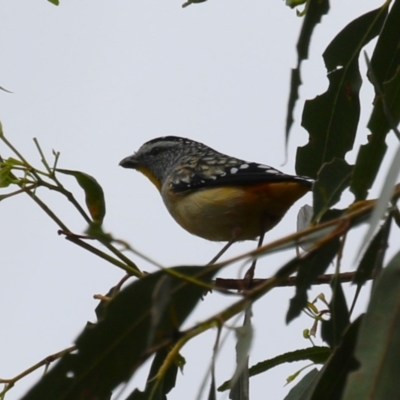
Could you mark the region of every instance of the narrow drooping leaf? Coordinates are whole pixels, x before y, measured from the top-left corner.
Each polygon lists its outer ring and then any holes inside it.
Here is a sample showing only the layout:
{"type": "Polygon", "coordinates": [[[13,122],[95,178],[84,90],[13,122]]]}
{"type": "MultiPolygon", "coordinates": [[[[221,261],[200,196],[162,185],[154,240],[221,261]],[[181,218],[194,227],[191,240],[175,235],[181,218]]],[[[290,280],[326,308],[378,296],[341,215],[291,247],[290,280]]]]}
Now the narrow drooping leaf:
{"type": "Polygon", "coordinates": [[[307,254],[301,262],[298,271],[296,283],[296,292],[294,297],[290,301],[290,305],[286,317],[286,321],[287,323],[299,316],[303,308],[306,306],[308,298],[307,292],[316,278],[325,272],[335,256],[339,248],[339,241],[335,239],[319,247],[318,249],[307,254]]]}
{"type": "Polygon", "coordinates": [[[398,375],[400,344],[400,251],[392,259],[386,268],[384,268],[373,290],[369,306],[361,326],[355,352],[355,356],[361,366],[349,375],[343,400],[364,399],[390,399],[400,393],[400,382],[398,375]]]}
{"type": "Polygon", "coordinates": [[[253,333],[253,329],[251,323],[251,308],[246,309],[243,327],[236,328],[237,343],[236,344],[236,361],[237,363],[235,372],[231,381],[231,389],[228,397],[233,400],[250,400],[249,383],[249,370],[248,366],[249,352],[252,343],[253,333]]]}
{"type": "MultiPolygon", "coordinates": [[[[41,400],[46,399],[69,400],[102,398],[111,392],[120,384],[127,381],[134,373],[154,352],[169,348],[179,337],[179,327],[191,312],[204,292],[203,288],[177,278],[171,278],[170,287],[170,300],[167,309],[158,324],[158,328],[152,343],[148,343],[148,335],[152,327],[152,311],[154,299],[153,292],[159,282],[168,274],[163,270],[149,275],[130,284],[108,303],[102,320],[86,328],[76,340],[77,352],[65,356],[24,396],[22,400],[41,400]]],[[[215,273],[204,267],[178,267],[173,269],[179,273],[209,282],[215,273]]]]}
{"type": "Polygon", "coordinates": [[[344,189],[348,187],[351,179],[352,170],[352,166],[348,165],[345,160],[334,158],[333,160],[324,164],[321,169],[318,175],[318,179],[314,182],[313,191],[314,221],[319,221],[322,216],[327,210],[338,202],[344,189]]]}
{"type": "Polygon", "coordinates": [[[151,325],[148,334],[148,346],[151,346],[151,343],[153,343],[159,333],[160,324],[163,324],[163,319],[168,310],[170,306],[171,299],[171,285],[173,282],[173,278],[166,275],[159,280],[153,290],[153,294],[151,314],[151,325]]]}
{"type": "MultiPolygon", "coordinates": [[[[289,132],[294,120],[293,116],[294,110],[298,97],[299,86],[302,84],[300,70],[302,61],[308,58],[308,53],[311,37],[317,24],[321,21],[323,15],[327,14],[329,10],[329,0],[310,0],[307,5],[307,9],[297,44],[297,55],[298,53],[297,68],[292,69],[291,76],[290,91],[288,103],[286,122],[286,129],[285,133],[286,137],[286,145],[288,144],[289,132]]],[[[299,4],[296,4],[290,6],[294,6],[299,4]]]]}
{"type": "Polygon", "coordinates": [[[308,1],[306,0],[286,0],[284,4],[291,8],[294,8],[301,5],[305,4],[308,1]]]}
{"type": "MultiPolygon", "coordinates": [[[[336,347],[313,383],[306,396],[299,398],[302,400],[335,400],[342,399],[342,394],[349,372],[354,371],[358,366],[353,353],[356,345],[360,324],[362,319],[362,315],[354,321],[348,328],[344,334],[342,342],[336,347]]],[[[367,397],[355,397],[351,400],[360,399],[367,399],[367,397]]]]}
{"type": "Polygon", "coordinates": [[[398,125],[400,120],[400,63],[399,68],[392,79],[382,84],[383,95],[377,96],[372,114],[368,124],[368,129],[372,132],[368,139],[368,143],[361,146],[357,158],[350,190],[355,194],[357,200],[365,199],[376,177],[387,149],[386,137],[390,130],[398,125]]]}
{"type": "MultiPolygon", "coordinates": [[[[260,362],[253,366],[249,368],[249,375],[250,377],[266,372],[271,369],[277,366],[285,363],[303,361],[307,360],[317,364],[323,364],[328,358],[332,350],[328,347],[320,346],[314,346],[309,348],[288,352],[280,355],[271,359],[260,362]]],[[[229,389],[230,381],[225,381],[217,390],[222,391],[229,389]]]]}
{"type": "Polygon", "coordinates": [[[329,86],[326,92],[312,100],[306,102],[303,113],[302,125],[306,128],[310,136],[309,142],[305,146],[298,148],[296,163],[296,170],[298,174],[316,178],[321,167],[324,163],[332,161],[334,158],[343,159],[347,152],[352,149],[357,129],[360,114],[359,91],[361,84],[361,78],[358,65],[358,59],[361,49],[378,34],[385,19],[388,4],[385,6],[361,16],[346,26],[332,41],[323,54],[325,64],[328,72],[329,86]]]}
{"type": "Polygon", "coordinates": [[[168,394],[175,386],[178,370],[178,366],[176,363],[172,364],[163,378],[157,378],[157,374],[164,362],[168,354],[168,349],[163,349],[157,352],[152,363],[148,376],[145,389],[143,392],[136,388],[125,400],[149,400],[150,396],[152,396],[153,400],[167,400],[166,394],[168,394]]]}
{"type": "Polygon", "coordinates": [[[182,4],[182,8],[184,8],[192,4],[202,3],[208,0],[189,0],[187,1],[186,2],[182,4]]]}
{"type": "MultiPolygon", "coordinates": [[[[300,208],[297,217],[297,225],[296,223],[297,232],[300,232],[310,227],[311,225],[312,218],[313,214],[313,207],[307,204],[306,204],[300,208]]],[[[309,251],[314,245],[314,243],[310,242],[312,243],[305,243],[307,244],[299,243],[299,247],[305,251],[309,251]]]]}
{"type": "Polygon", "coordinates": [[[400,117],[399,113],[400,107],[399,90],[399,82],[394,78],[399,75],[400,57],[400,49],[398,44],[400,41],[400,30],[398,29],[400,18],[400,1],[396,0],[391,9],[380,34],[370,62],[369,70],[369,77],[375,88],[375,93],[374,108],[368,124],[368,128],[371,132],[367,144],[361,146],[357,158],[351,186],[351,190],[355,195],[357,200],[366,198],[371,187],[375,179],[380,166],[387,149],[385,141],[387,133],[391,129],[387,114],[388,111],[391,114],[392,124],[397,125],[400,117]],[[384,105],[387,107],[386,113],[384,105]]]}
{"type": "MultiPolygon", "coordinates": [[[[216,361],[217,356],[220,349],[220,345],[221,333],[222,327],[218,327],[216,339],[213,350],[210,371],[211,380],[210,385],[208,397],[208,400],[217,400],[217,394],[216,379],[215,375],[216,361]]],[[[198,393],[198,399],[202,398],[201,397],[203,387],[202,389],[201,387],[199,395],[198,393]]]]}
{"type": "MultiPolygon", "coordinates": [[[[94,310],[98,321],[104,319],[105,316],[107,311],[108,302],[110,302],[106,299],[102,299],[104,300],[101,300],[94,310]]],[[[105,297],[110,299],[114,296],[115,292],[115,287],[112,287],[107,293],[105,296],[105,297]]]]}
{"type": "Polygon", "coordinates": [[[12,168],[10,165],[4,163],[0,163],[0,188],[8,187],[9,185],[13,183],[13,179],[12,168]]]}
{"type": "Polygon", "coordinates": [[[330,319],[322,321],[321,331],[321,335],[324,341],[332,348],[338,345],[342,338],[343,333],[350,323],[350,318],[349,311],[340,280],[336,274],[331,282],[332,296],[329,306],[330,314],[330,319]]]}
{"type": "Polygon", "coordinates": [[[104,193],[102,188],[95,178],[85,173],[78,171],[62,169],[58,169],[56,171],[64,174],[74,176],[78,183],[84,191],[86,204],[90,214],[94,222],[101,224],[103,221],[106,211],[104,193]]]}
{"type": "Polygon", "coordinates": [[[364,238],[358,251],[358,253],[364,252],[364,249],[374,235],[377,228],[381,220],[384,216],[386,212],[391,198],[396,187],[399,188],[397,184],[395,188],[395,186],[400,169],[400,147],[398,147],[388,171],[382,188],[372,213],[369,219],[369,226],[364,238]]]}
{"type": "Polygon", "coordinates": [[[392,218],[388,218],[373,239],[364,254],[360,262],[353,280],[353,283],[360,286],[364,285],[367,280],[381,271],[385,254],[388,246],[388,239],[392,222],[392,218]]]}
{"type": "Polygon", "coordinates": [[[385,24],[380,34],[371,59],[371,67],[374,72],[375,77],[380,84],[389,81],[395,74],[400,64],[400,49],[398,45],[400,40],[399,22],[400,16],[400,0],[395,0],[392,4],[389,14],[385,22],[385,24]]]}
{"type": "Polygon", "coordinates": [[[12,92],[8,90],[3,87],[0,86],[0,90],[2,90],[3,91],[11,94],[12,92]]]}
{"type": "Polygon", "coordinates": [[[308,391],[310,388],[312,384],[318,375],[319,371],[315,368],[314,368],[304,376],[300,382],[295,386],[291,389],[287,396],[283,399],[286,400],[301,400],[306,398],[308,391]]]}
{"type": "Polygon", "coordinates": [[[293,362],[303,361],[308,360],[314,363],[318,364],[322,364],[326,361],[329,356],[331,351],[329,347],[321,346],[314,346],[312,347],[288,352],[273,358],[256,364],[249,369],[250,376],[254,376],[261,373],[265,372],[272,368],[284,363],[293,362]]]}
{"type": "Polygon", "coordinates": [[[214,371],[212,371],[211,375],[211,379],[210,388],[208,396],[208,400],[217,400],[216,388],[215,375],[214,371]]]}

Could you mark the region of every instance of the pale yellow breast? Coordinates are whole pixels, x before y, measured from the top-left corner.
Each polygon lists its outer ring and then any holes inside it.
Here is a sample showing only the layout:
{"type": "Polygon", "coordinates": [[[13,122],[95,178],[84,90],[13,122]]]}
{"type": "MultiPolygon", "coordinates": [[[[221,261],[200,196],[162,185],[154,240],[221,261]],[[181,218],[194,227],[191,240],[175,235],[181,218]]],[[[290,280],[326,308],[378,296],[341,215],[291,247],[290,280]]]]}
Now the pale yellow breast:
{"type": "Polygon", "coordinates": [[[280,187],[275,186],[279,184],[269,184],[263,188],[259,187],[257,191],[249,191],[247,187],[226,187],[212,188],[179,194],[163,193],[163,199],[170,213],[181,226],[192,234],[214,241],[230,241],[233,235],[237,234],[237,240],[256,239],[262,232],[270,229],[278,223],[292,203],[304,194],[309,188],[302,188],[299,184],[287,183],[279,183],[280,187]]]}

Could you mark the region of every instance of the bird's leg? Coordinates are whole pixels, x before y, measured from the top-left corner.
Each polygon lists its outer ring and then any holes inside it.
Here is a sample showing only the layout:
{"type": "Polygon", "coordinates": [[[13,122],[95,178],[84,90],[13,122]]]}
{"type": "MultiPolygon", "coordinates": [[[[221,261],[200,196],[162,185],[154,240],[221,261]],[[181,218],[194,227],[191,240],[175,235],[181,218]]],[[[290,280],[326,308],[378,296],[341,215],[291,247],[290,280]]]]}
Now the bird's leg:
{"type": "Polygon", "coordinates": [[[233,237],[230,241],[226,243],[226,244],[216,255],[207,265],[210,265],[216,263],[216,262],[228,249],[232,244],[236,242],[236,239],[233,237]]]}
{"type": "MultiPolygon", "coordinates": [[[[253,279],[256,265],[257,261],[257,257],[256,259],[255,257],[250,267],[246,273],[244,277],[244,281],[246,282],[246,287],[249,288],[253,279]]],[[[260,234],[258,242],[257,249],[261,247],[263,243],[264,238],[267,228],[269,220],[268,217],[264,217],[261,222],[260,227],[260,234]]]]}
{"type": "MultiPolygon", "coordinates": [[[[250,267],[247,271],[244,277],[244,280],[248,289],[253,279],[256,265],[257,261],[257,258],[255,258],[252,263],[250,267]]],[[[261,247],[262,246],[265,234],[265,233],[263,230],[258,241],[257,249],[261,247]]]]}
{"type": "Polygon", "coordinates": [[[227,243],[217,254],[207,265],[210,265],[215,263],[229,248],[232,244],[236,242],[241,230],[239,229],[241,228],[235,228],[233,232],[232,237],[227,243]]]}

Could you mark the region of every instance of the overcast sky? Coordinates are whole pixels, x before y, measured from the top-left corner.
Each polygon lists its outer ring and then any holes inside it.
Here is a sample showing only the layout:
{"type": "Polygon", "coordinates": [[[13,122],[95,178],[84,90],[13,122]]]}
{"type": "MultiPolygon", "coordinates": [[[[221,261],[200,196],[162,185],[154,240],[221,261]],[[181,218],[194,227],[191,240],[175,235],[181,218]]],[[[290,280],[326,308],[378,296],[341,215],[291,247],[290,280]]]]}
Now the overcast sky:
{"type": "MultiPolygon", "coordinates": [[[[203,142],[218,150],[246,160],[269,164],[288,173],[294,173],[295,148],[307,142],[307,134],[299,125],[303,101],[325,91],[327,84],[321,54],[337,32],[355,17],[380,5],[382,1],[333,1],[332,10],[317,29],[311,47],[311,62],[304,63],[302,95],[290,141],[288,162],[284,165],[284,129],[290,70],[296,63],[295,46],[302,20],[281,1],[239,1],[215,0],[181,9],[182,0],[146,1],[63,0],[58,8],[44,0],[7,0],[0,5],[2,20],[0,27],[0,85],[14,93],[0,92],[0,117],[6,137],[35,165],[40,166],[40,160],[31,138],[37,137],[50,160],[53,149],[61,152],[59,167],[81,170],[95,176],[104,189],[107,203],[105,229],[166,266],[207,263],[222,246],[190,235],[177,225],[165,210],[159,194],[143,175],[118,167],[119,161],[139,148],[141,144],[155,137],[167,135],[184,136],[203,142]]],[[[12,377],[48,355],[69,346],[88,320],[94,321],[95,293],[106,293],[123,275],[121,271],[57,236],[57,227],[26,195],[0,202],[1,283],[0,378],[12,377]]],[[[257,303],[254,309],[255,338],[250,365],[285,352],[310,345],[302,337],[302,330],[311,326],[311,321],[304,316],[286,327],[283,320],[293,289],[278,289],[257,303]]],[[[177,385],[168,398],[172,400],[194,399],[208,368],[215,331],[192,341],[182,352],[187,359],[184,375],[178,377],[177,385]]],[[[251,400],[283,398],[290,386],[284,387],[286,378],[302,365],[292,364],[251,379],[251,400]]],[[[37,191],[76,233],[87,227],[69,203],[57,194],[37,191]]],[[[267,242],[294,232],[298,208],[312,199],[306,196],[294,206],[280,225],[266,236],[267,242]]],[[[217,366],[217,379],[219,384],[230,377],[234,369],[234,340],[228,340],[217,366]]],[[[194,316],[187,322],[186,327],[227,304],[224,297],[213,294],[207,296],[194,316]]],[[[268,277],[294,253],[284,253],[259,261],[257,276],[268,277]]],[[[7,400],[17,399],[41,375],[40,371],[20,381],[6,396],[7,400]]],[[[254,247],[256,243],[241,243],[230,250],[229,257],[254,247]]],[[[63,182],[82,200],[82,195],[74,180],[64,178],[63,182]]],[[[221,272],[225,277],[237,277],[240,265],[221,272]]],[[[131,255],[142,269],[155,270],[152,266],[131,255]]],[[[135,384],[143,386],[146,370],[135,378],[135,384]]],[[[372,91],[362,91],[368,105],[372,102],[372,91]]],[[[0,154],[4,157],[11,155],[0,142],[0,154]]],[[[324,292],[329,298],[328,287],[320,287],[314,293],[324,292]]],[[[365,142],[365,128],[359,143],[365,142]]]]}

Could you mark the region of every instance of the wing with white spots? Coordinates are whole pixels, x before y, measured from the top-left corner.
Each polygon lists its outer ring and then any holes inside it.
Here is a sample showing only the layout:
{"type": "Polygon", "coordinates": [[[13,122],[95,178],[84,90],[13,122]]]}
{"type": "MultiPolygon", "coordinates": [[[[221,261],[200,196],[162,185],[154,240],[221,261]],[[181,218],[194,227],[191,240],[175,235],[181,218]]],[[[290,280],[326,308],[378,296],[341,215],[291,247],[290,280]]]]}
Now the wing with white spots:
{"type": "Polygon", "coordinates": [[[288,175],[278,170],[266,165],[254,163],[249,163],[244,161],[230,158],[225,165],[211,165],[208,163],[200,163],[194,168],[189,171],[185,168],[185,173],[177,173],[171,184],[172,189],[177,192],[181,192],[191,190],[211,187],[234,186],[244,186],[259,183],[265,183],[269,182],[273,183],[282,182],[297,182],[311,187],[312,183],[311,179],[304,177],[288,175]]]}

